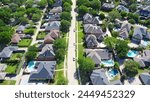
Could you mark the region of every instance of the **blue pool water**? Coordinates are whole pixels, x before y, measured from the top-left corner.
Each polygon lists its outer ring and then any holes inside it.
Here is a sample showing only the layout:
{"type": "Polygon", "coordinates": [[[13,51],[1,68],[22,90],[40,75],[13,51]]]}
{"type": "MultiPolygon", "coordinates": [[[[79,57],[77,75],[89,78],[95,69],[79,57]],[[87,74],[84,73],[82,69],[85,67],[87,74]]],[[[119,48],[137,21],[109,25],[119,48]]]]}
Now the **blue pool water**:
{"type": "Polygon", "coordinates": [[[34,66],[35,68],[36,61],[30,61],[28,64],[27,68],[28,72],[34,71],[34,66]]]}
{"type": "Polygon", "coordinates": [[[114,66],[114,62],[111,58],[111,60],[101,61],[101,65],[102,64],[106,67],[110,67],[114,66]]]}
{"type": "Polygon", "coordinates": [[[110,69],[108,72],[109,77],[113,78],[114,77],[118,74],[118,70],[114,69],[110,69]]]}
{"type": "Polygon", "coordinates": [[[131,57],[132,58],[138,55],[138,51],[133,50],[129,50],[128,54],[127,52],[127,57],[131,57]]]}

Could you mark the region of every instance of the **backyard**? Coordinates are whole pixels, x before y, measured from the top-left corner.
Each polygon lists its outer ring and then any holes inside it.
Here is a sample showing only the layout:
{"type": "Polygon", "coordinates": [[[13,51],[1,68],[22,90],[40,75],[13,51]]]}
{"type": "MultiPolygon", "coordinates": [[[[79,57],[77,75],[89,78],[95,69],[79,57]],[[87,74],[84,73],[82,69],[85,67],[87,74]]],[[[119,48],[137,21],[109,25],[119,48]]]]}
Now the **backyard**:
{"type": "Polygon", "coordinates": [[[23,54],[24,53],[13,53],[9,60],[10,61],[20,60],[22,58],[23,54]]]}
{"type": "Polygon", "coordinates": [[[45,38],[46,34],[45,32],[39,32],[38,37],[37,35],[37,40],[41,40],[45,38]]]}
{"type": "Polygon", "coordinates": [[[15,85],[16,81],[14,80],[3,80],[5,81],[0,81],[0,85],[15,85]]]}
{"type": "Polygon", "coordinates": [[[19,47],[28,47],[31,43],[32,39],[22,39],[18,44],[19,47]]]}
{"type": "Polygon", "coordinates": [[[16,72],[18,68],[18,63],[7,63],[7,67],[5,71],[6,72],[10,74],[16,74],[16,72]]]}

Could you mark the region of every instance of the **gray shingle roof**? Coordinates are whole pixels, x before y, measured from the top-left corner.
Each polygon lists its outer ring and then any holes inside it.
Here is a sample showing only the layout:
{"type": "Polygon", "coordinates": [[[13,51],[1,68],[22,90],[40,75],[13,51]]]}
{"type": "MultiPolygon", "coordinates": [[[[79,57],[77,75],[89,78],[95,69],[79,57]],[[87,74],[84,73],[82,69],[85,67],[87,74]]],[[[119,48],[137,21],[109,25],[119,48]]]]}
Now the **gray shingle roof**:
{"type": "Polygon", "coordinates": [[[127,39],[129,35],[126,29],[124,29],[120,31],[119,36],[120,37],[124,39],[127,39]]]}
{"type": "Polygon", "coordinates": [[[141,80],[144,85],[150,85],[150,74],[146,73],[141,73],[143,74],[139,74],[141,75],[139,76],[141,80]]]}
{"type": "Polygon", "coordinates": [[[100,24],[100,21],[98,16],[94,17],[90,14],[88,13],[87,13],[83,16],[83,20],[84,24],[100,24]]]}
{"type": "Polygon", "coordinates": [[[116,6],[115,5],[111,3],[104,3],[102,6],[103,9],[111,10],[112,9],[116,6]]]}
{"type": "Polygon", "coordinates": [[[17,51],[18,49],[18,47],[16,46],[7,46],[9,47],[5,47],[2,51],[1,53],[0,51],[0,58],[9,58],[11,55],[13,51],[17,51]]]}
{"type": "Polygon", "coordinates": [[[103,33],[103,32],[100,26],[90,24],[86,24],[85,23],[84,28],[85,33],[92,34],[98,34],[102,35],[103,33]]]}
{"type": "Polygon", "coordinates": [[[86,44],[88,48],[98,47],[96,46],[98,46],[98,42],[96,36],[91,34],[87,36],[86,39],[86,44]]]}
{"type": "Polygon", "coordinates": [[[0,72],[0,80],[4,80],[6,75],[6,73],[4,72],[0,72]]]}
{"type": "Polygon", "coordinates": [[[93,70],[93,71],[90,77],[91,81],[93,85],[121,85],[123,84],[119,81],[121,80],[117,80],[115,81],[109,82],[107,77],[105,73],[106,71],[103,69],[99,69],[97,70],[93,70]]]}
{"type": "Polygon", "coordinates": [[[49,11],[52,13],[61,13],[62,11],[62,7],[60,6],[56,7],[55,7],[49,11]]]}
{"type": "Polygon", "coordinates": [[[116,10],[122,11],[129,12],[129,9],[122,5],[118,5],[116,8],[118,9],[116,10]]]}
{"type": "Polygon", "coordinates": [[[55,68],[56,64],[56,61],[50,61],[46,62],[39,62],[39,64],[37,66],[37,71],[35,71],[31,72],[29,80],[40,80],[53,79],[54,77],[55,68]]]}
{"type": "Polygon", "coordinates": [[[53,21],[49,23],[45,29],[46,31],[55,30],[59,30],[60,28],[60,21],[53,21]]]}
{"type": "Polygon", "coordinates": [[[5,70],[7,66],[8,65],[2,64],[0,64],[0,72],[5,71],[5,70]]]}

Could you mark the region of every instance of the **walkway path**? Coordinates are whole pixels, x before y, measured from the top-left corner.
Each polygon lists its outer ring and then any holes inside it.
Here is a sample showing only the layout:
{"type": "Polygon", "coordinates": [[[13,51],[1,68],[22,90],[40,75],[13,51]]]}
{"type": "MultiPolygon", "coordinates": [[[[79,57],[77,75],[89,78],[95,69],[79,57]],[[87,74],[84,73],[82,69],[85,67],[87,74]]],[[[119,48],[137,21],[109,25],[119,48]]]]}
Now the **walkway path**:
{"type": "Polygon", "coordinates": [[[71,16],[72,14],[72,20],[69,34],[69,38],[68,53],[67,65],[68,71],[67,69],[68,80],[68,84],[71,85],[78,85],[78,82],[76,78],[75,80],[76,74],[76,62],[72,60],[75,58],[76,60],[75,56],[76,58],[75,51],[76,47],[74,45],[76,38],[75,40],[76,34],[74,31],[76,24],[76,12],[75,14],[74,10],[76,7],[76,0],[72,0],[72,3],[73,1],[71,16]]]}

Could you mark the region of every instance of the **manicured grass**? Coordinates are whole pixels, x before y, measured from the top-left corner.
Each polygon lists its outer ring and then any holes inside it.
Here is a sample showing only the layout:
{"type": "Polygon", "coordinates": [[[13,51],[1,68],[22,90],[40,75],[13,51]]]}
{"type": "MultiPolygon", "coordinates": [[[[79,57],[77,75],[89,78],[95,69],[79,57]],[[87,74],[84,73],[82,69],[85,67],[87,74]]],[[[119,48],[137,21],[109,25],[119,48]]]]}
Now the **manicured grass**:
{"type": "Polygon", "coordinates": [[[24,53],[13,53],[10,59],[8,60],[20,60],[22,58],[23,54],[24,53]]]}
{"type": "Polygon", "coordinates": [[[79,44],[78,47],[78,54],[79,58],[83,57],[84,52],[84,48],[82,44],[79,44]]]}
{"type": "Polygon", "coordinates": [[[0,81],[0,85],[15,85],[16,81],[14,80],[3,80],[5,81],[0,81]]]}
{"type": "Polygon", "coordinates": [[[58,85],[67,85],[68,81],[67,80],[64,76],[64,71],[60,71],[56,72],[55,80],[55,84],[58,85]]]}
{"type": "Polygon", "coordinates": [[[22,39],[18,44],[19,47],[28,47],[31,43],[32,40],[30,39],[22,39]]]}
{"type": "Polygon", "coordinates": [[[78,22],[78,43],[82,43],[83,42],[84,32],[83,34],[83,29],[81,23],[82,22],[78,22]]]}
{"type": "Polygon", "coordinates": [[[37,39],[39,39],[40,40],[45,38],[46,34],[45,32],[39,32],[38,37],[37,35],[37,39]]]}
{"type": "Polygon", "coordinates": [[[16,72],[18,68],[18,63],[8,63],[7,66],[6,70],[4,71],[10,74],[16,74],[16,72]]]}
{"type": "Polygon", "coordinates": [[[150,70],[150,69],[145,69],[147,68],[143,69],[138,69],[138,75],[142,74],[143,73],[148,73],[150,70]]]}

